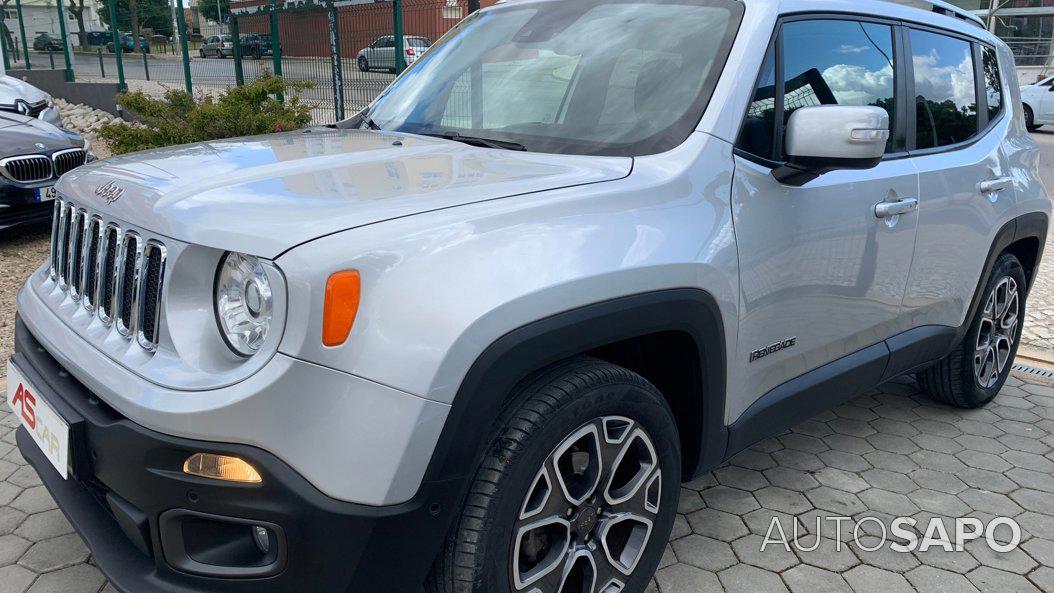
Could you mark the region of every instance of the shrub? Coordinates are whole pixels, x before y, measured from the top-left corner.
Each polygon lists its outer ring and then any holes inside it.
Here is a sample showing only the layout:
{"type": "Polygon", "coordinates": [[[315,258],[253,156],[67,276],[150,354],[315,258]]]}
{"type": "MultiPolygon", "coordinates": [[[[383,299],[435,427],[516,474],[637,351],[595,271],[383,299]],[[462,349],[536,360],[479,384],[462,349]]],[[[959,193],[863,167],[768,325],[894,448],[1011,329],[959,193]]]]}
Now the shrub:
{"type": "Polygon", "coordinates": [[[314,85],[309,81],[287,81],[279,77],[266,73],[250,84],[227,89],[215,97],[204,93],[196,99],[183,90],[167,89],[162,100],[152,97],[140,91],[118,95],[117,102],[123,108],[135,115],[141,125],[110,124],[100,127],[99,134],[115,154],[119,154],[159,147],[225,138],[294,130],[308,125],[311,120],[311,105],[300,101],[299,94],[314,85]],[[284,103],[277,100],[280,93],[284,95],[284,103]]]}

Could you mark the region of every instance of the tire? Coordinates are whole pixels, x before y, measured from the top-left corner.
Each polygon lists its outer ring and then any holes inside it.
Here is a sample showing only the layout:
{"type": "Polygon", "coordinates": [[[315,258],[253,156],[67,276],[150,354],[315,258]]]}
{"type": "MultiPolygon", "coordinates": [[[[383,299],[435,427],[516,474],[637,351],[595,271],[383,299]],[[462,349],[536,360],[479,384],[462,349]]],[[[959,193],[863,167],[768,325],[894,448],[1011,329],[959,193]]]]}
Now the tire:
{"type": "Polygon", "coordinates": [[[917,374],[921,388],[935,400],[961,408],[976,408],[986,405],[998,394],[1010,372],[1020,341],[1020,331],[1025,309],[1027,286],[1023,268],[1015,256],[1004,252],[997,260],[984,290],[982,299],[964,339],[950,354],[931,367],[917,374]]]}
{"type": "Polygon", "coordinates": [[[616,579],[619,593],[643,593],[663,554],[676,514],[680,477],[680,448],[675,420],[663,396],[642,377],[615,365],[584,357],[564,362],[534,376],[518,392],[496,424],[497,431],[484,453],[465,501],[426,583],[428,593],[511,593],[603,590],[616,579]],[[561,587],[576,578],[594,587],[561,587]],[[624,562],[617,566],[609,557],[624,562]]]}
{"type": "Polygon", "coordinates": [[[1034,124],[1034,113],[1031,107],[1027,105],[1023,105],[1026,127],[1029,132],[1034,132],[1042,126],[1034,124]]]}
{"type": "Polygon", "coordinates": [[[200,58],[205,59],[206,57],[205,53],[203,49],[199,49],[199,52],[200,58]]]}
{"type": "Polygon", "coordinates": [[[361,72],[366,72],[370,70],[368,59],[364,56],[359,56],[357,62],[358,62],[358,66],[361,72]]]}

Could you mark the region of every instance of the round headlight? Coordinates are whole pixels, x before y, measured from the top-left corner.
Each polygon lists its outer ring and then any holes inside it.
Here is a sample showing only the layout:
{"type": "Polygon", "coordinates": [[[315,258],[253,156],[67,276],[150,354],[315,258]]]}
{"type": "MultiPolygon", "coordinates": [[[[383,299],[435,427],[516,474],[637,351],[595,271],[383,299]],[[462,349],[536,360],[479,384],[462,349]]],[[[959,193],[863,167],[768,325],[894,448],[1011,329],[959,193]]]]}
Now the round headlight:
{"type": "Polygon", "coordinates": [[[222,334],[229,347],[237,354],[248,357],[256,353],[262,346],[272,321],[272,291],[264,268],[257,258],[229,251],[222,259],[218,270],[215,289],[215,303],[217,320],[222,334]]]}

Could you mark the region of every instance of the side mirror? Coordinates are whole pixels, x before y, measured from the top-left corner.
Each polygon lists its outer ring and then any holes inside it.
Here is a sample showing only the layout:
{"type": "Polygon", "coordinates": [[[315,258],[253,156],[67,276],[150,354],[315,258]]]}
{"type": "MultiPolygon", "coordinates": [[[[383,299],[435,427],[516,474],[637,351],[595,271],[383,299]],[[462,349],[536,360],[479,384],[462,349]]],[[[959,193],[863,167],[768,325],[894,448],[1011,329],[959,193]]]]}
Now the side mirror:
{"type": "Polygon", "coordinates": [[[888,112],[880,107],[868,106],[821,105],[799,108],[792,113],[786,126],[785,139],[787,163],[773,170],[772,174],[781,183],[794,186],[801,186],[828,172],[843,169],[868,169],[877,166],[885,153],[886,144],[890,134],[888,112]]]}

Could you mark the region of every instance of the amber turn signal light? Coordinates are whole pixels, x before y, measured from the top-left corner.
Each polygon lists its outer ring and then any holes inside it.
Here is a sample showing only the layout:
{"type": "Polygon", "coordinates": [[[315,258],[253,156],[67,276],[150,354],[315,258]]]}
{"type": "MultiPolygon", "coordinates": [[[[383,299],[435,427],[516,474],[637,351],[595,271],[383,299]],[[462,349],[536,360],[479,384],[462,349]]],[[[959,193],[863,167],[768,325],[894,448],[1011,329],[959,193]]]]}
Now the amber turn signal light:
{"type": "Polygon", "coordinates": [[[323,344],[328,347],[339,346],[346,341],[355,320],[360,300],[360,273],[356,270],[347,270],[332,274],[327,281],[325,296],[322,337],[323,344]]]}
{"type": "Polygon", "coordinates": [[[195,453],[184,462],[183,472],[189,475],[233,482],[250,483],[262,483],[262,478],[254,467],[245,461],[237,457],[205,453],[195,453]]]}

